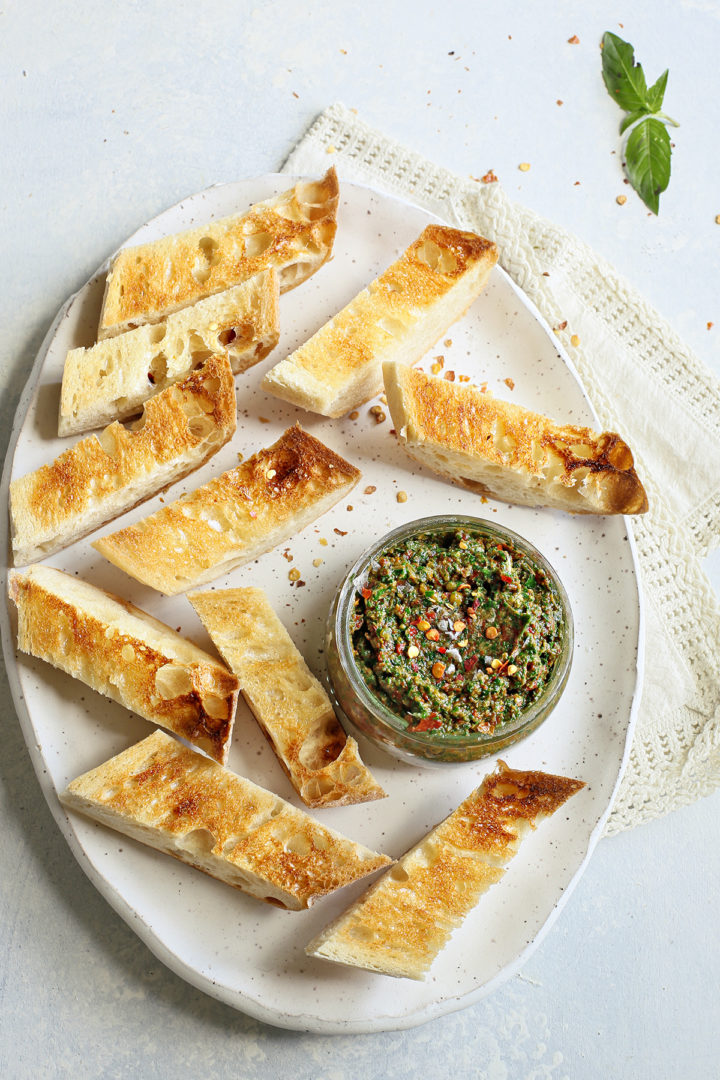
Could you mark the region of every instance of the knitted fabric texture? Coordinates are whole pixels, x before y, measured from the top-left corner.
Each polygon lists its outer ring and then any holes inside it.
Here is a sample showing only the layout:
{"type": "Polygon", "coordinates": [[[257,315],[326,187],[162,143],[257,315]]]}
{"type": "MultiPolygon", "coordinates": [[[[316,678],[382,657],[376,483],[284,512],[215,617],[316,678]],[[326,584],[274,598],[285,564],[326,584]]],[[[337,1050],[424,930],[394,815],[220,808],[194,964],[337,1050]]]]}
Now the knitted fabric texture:
{"type": "Polygon", "coordinates": [[[498,182],[484,184],[451,173],[372,129],[341,104],[325,110],[290,155],[282,170],[298,175],[315,174],[334,162],[342,180],[364,183],[417,204],[451,224],[481,233],[498,244],[501,265],[534,303],[550,326],[566,325],[559,333],[567,346],[572,333],[581,341],[571,352],[586,393],[604,428],[621,431],[631,445],[650,500],[650,512],[633,521],[645,606],[645,678],[629,760],[606,830],[609,835],[658,817],[713,791],[720,783],[720,606],[699,562],[720,540],[720,382],[687,348],[663,318],[590,247],[561,228],[509,200],[498,182]]]}

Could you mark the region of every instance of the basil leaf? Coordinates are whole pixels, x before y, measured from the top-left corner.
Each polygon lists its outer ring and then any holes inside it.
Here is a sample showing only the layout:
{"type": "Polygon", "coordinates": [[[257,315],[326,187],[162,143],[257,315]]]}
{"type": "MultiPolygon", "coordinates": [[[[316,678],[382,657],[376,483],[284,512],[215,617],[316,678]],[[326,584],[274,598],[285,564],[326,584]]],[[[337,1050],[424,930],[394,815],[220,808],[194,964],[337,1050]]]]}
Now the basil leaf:
{"type": "Polygon", "coordinates": [[[659,211],[659,195],[667,188],[670,177],[671,142],[667,129],[661,121],[653,117],[644,117],[631,132],[626,145],[626,168],[631,184],[651,211],[657,215],[659,211]]]}
{"type": "Polygon", "coordinates": [[[646,113],[653,111],[648,104],[648,92],[644,73],[641,65],[635,63],[633,46],[611,32],[606,32],[603,36],[602,65],[603,79],[611,97],[626,111],[646,113]]]}
{"type": "Polygon", "coordinates": [[[662,106],[669,73],[669,69],[667,69],[647,91],[647,101],[649,108],[649,112],[654,113],[659,112],[662,106]]]}
{"type": "Polygon", "coordinates": [[[648,116],[646,110],[640,110],[626,114],[620,126],[620,134],[622,134],[633,124],[644,116],[648,116]]]}

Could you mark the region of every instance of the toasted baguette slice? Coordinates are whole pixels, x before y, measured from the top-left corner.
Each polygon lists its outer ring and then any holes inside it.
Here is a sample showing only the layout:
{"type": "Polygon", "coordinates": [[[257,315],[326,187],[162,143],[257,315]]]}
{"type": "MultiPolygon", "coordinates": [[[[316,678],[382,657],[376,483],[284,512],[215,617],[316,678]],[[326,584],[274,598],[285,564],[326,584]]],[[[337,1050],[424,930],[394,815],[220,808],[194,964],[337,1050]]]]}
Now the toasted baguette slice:
{"type": "Polygon", "coordinates": [[[385,793],[362,762],[356,741],[346,736],[335,715],[326,692],[311,672],[262,590],[257,587],[191,593],[188,597],[224,660],[239,679],[241,691],[296,790],[306,805],[314,808],[358,803],[385,797],[385,793]]]}
{"type": "Polygon", "coordinates": [[[357,469],[297,425],[287,430],[273,446],[263,449],[244,462],[136,524],[94,541],[93,546],[108,560],[138,580],[170,596],[208,582],[260,556],[319,517],[352,489],[361,475],[357,469]]]}
{"type": "Polygon", "coordinates": [[[567,799],[585,785],[579,781],[543,773],[512,770],[500,761],[497,768],[455,811],[398,861],[397,865],[305,947],[307,954],[393,976],[421,980],[452,934],[490,886],[499,881],[525,835],[542,819],[554,813],[567,799]]]}
{"type": "Polygon", "coordinates": [[[207,461],[232,437],[236,426],[236,400],[232,373],[226,357],[212,357],[182,382],[166,389],[146,403],[141,421],[127,428],[115,421],[98,436],[88,436],[58,457],[54,462],[13,481],[10,486],[10,509],[15,566],[32,562],[65,547],[172,484],[207,461]]]}
{"type": "Polygon", "coordinates": [[[229,288],[270,267],[278,270],[281,293],[297,286],[318,270],[331,254],[336,230],[336,214],[339,188],[335,171],[332,167],[321,180],[299,182],[290,190],[239,213],[151,243],[124,249],[116,256],[108,275],[98,337],[102,339],[146,323],[154,323],[203,298],[229,288]]]}
{"type": "Polygon", "coordinates": [[[559,424],[549,418],[496,398],[470,384],[459,385],[391,362],[383,366],[386,395],[394,427],[409,456],[451,480],[479,494],[515,504],[550,507],[575,513],[608,515],[645,513],[648,508],[647,496],[634,468],[632,451],[618,434],[610,432],[597,433],[586,427],[559,424]]]}
{"type": "Polygon", "coordinates": [[[317,899],[388,865],[392,860],[316,823],[310,816],[256,784],[220,766],[159,731],[71,783],[60,797],[63,804],[143,843],[175,857],[263,901],[292,910],[306,909],[317,899]]]}
{"type": "Polygon", "coordinates": [[[130,603],[63,572],[40,564],[23,572],[9,571],[9,592],[18,609],[18,649],[46,661],[146,719],[180,735],[220,762],[227,760],[238,697],[238,680],[222,664],[167,626],[130,603]]]}
{"type": "Polygon", "coordinates": [[[62,436],[83,432],[136,414],[148,398],[185,377],[211,354],[226,354],[235,374],[243,372],[269,354],[279,340],[278,297],[278,278],[275,270],[267,270],[234,287],[169,316],[166,321],[153,326],[145,325],[91,347],[71,350],[66,357],[62,382],[58,432],[62,436]]]}
{"type": "Polygon", "coordinates": [[[262,386],[269,392],[303,408],[332,417],[338,417],[373,397],[382,387],[382,361],[393,359],[404,364],[414,364],[467,309],[483,288],[498,257],[496,245],[475,234],[437,225],[428,226],[403,255],[297,350],[272,368],[266,375],[262,386]]]}

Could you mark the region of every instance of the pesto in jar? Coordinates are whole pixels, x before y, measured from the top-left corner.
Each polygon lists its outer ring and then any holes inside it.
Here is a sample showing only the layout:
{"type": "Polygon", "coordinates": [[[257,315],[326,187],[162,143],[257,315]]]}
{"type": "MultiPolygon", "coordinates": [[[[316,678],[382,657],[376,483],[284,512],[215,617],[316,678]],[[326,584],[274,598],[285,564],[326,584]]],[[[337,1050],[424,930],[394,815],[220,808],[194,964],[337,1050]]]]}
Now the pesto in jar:
{"type": "Polygon", "coordinates": [[[359,672],[372,692],[391,711],[405,720],[409,731],[453,735],[486,734],[513,721],[542,694],[563,647],[563,605],[542,569],[529,555],[507,542],[459,528],[441,534],[419,534],[394,545],[374,558],[363,581],[357,586],[351,626],[354,655],[359,672]]]}

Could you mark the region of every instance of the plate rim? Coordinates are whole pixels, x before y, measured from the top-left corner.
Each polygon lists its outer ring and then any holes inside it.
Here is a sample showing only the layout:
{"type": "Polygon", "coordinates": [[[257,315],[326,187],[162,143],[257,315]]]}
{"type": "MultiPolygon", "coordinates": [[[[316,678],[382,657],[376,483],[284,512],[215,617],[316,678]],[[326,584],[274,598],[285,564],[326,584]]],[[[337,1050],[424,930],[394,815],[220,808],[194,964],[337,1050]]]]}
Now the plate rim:
{"type": "MultiPolygon", "coordinates": [[[[286,1014],[204,976],[170,949],[132,906],[92,864],[77,835],[70,818],[59,801],[36,738],[28,706],[20,683],[7,588],[11,560],[9,513],[5,511],[0,524],[6,602],[0,606],[0,636],[11,695],[29,757],[50,812],[81,870],[109,905],[137,935],[154,956],[185,982],[236,1010],[272,1026],[318,1034],[363,1034],[410,1029],[476,1004],[517,973],[548,934],[584,872],[611,813],[629,758],[643,688],[645,645],[645,607],[637,546],[630,518],[624,517],[632,560],[637,598],[638,636],[634,686],[621,761],[606,808],[588,837],[586,854],[534,938],[501,971],[476,989],[428,1004],[407,1015],[358,1020],[332,1020],[305,1013],[286,1014]]],[[[145,229],[190,200],[200,199],[208,192],[254,182],[283,181],[289,186],[306,177],[281,172],[271,172],[224,183],[216,183],[180,199],[141,224],[97,268],[84,283],[64,301],[46,332],[20,395],[13,420],[0,481],[0,497],[9,505],[9,489],[17,446],[48,353],[59,326],[76,297],[104,272],[119,250],[131,245],[145,229]]],[[[501,274],[520,302],[548,336],[579,389],[597,424],[598,418],[577,369],[535,304],[498,263],[494,271],[501,274]]],[[[410,207],[441,223],[442,219],[418,204],[367,184],[342,180],[342,187],[360,188],[402,207],[410,207]]]]}

